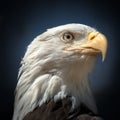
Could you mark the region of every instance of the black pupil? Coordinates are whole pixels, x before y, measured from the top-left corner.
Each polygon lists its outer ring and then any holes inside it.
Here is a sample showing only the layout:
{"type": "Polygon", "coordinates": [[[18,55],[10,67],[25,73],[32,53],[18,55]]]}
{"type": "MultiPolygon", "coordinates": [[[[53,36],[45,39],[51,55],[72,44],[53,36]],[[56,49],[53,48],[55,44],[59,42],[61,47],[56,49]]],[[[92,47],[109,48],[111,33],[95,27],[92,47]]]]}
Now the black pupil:
{"type": "Polygon", "coordinates": [[[67,39],[70,39],[71,37],[68,33],[66,36],[67,39]]]}

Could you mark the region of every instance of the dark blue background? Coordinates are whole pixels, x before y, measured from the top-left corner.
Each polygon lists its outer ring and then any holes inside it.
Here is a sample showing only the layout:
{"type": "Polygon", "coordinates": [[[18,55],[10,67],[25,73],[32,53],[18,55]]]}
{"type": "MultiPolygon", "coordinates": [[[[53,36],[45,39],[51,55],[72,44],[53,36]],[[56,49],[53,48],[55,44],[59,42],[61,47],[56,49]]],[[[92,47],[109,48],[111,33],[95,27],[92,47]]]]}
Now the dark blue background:
{"type": "Polygon", "coordinates": [[[0,93],[1,91],[0,100],[1,105],[0,108],[0,113],[4,118],[4,120],[11,120],[13,112],[14,94],[14,90],[17,83],[17,76],[18,70],[20,66],[20,62],[25,52],[27,46],[33,39],[35,37],[43,32],[48,28],[56,26],[63,24],[72,23],[80,23],[88,25],[94,27],[98,30],[106,35],[108,39],[109,45],[109,50],[107,59],[103,64],[101,61],[100,57],[97,63],[98,63],[91,77],[91,81],[96,100],[100,115],[106,120],[115,120],[119,119],[120,107],[120,87],[119,89],[120,82],[119,73],[120,53],[119,47],[120,43],[119,32],[119,21],[120,23],[119,14],[119,7],[116,6],[120,3],[116,1],[108,1],[96,0],[91,1],[81,0],[45,0],[33,1],[31,2],[26,0],[24,1],[9,1],[0,1],[0,60],[0,93]]]}

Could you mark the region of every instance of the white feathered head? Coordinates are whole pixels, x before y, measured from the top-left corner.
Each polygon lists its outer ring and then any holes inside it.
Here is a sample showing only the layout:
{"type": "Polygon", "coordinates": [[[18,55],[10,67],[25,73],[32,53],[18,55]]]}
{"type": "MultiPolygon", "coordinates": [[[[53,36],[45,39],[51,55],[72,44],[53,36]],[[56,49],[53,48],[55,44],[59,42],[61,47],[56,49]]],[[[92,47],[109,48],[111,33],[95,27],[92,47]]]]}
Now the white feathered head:
{"type": "Polygon", "coordinates": [[[29,112],[34,110],[37,106],[41,106],[44,103],[48,101],[52,98],[56,101],[62,99],[68,95],[71,95],[73,103],[72,108],[73,109],[82,102],[90,109],[96,113],[96,108],[89,85],[88,76],[92,69],[96,59],[96,56],[102,55],[103,60],[105,59],[107,50],[107,41],[104,35],[100,33],[96,30],[92,28],[85,25],[79,24],[68,24],[66,25],[60,26],[53,28],[49,29],[44,33],[36,37],[28,47],[24,57],[22,61],[22,66],[19,73],[19,80],[16,89],[15,106],[13,120],[22,120],[25,115],[29,112]]]}

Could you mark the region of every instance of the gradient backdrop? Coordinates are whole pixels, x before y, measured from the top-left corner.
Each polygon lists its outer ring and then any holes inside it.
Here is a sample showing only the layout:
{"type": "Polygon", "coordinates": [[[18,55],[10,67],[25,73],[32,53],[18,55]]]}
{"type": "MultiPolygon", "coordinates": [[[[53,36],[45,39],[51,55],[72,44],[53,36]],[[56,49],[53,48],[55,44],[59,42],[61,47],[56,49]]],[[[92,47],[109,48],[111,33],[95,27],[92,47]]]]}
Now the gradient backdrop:
{"type": "Polygon", "coordinates": [[[102,117],[106,120],[118,120],[120,117],[120,87],[119,89],[120,81],[119,74],[120,74],[119,70],[120,60],[120,40],[119,36],[120,32],[120,27],[119,10],[117,6],[120,3],[116,1],[107,1],[98,0],[94,1],[78,0],[43,0],[35,1],[35,0],[31,2],[27,0],[23,1],[18,1],[20,0],[14,1],[9,1],[5,0],[0,2],[0,71],[0,104],[1,102],[0,110],[0,114],[6,120],[11,120],[13,112],[14,96],[14,90],[17,83],[17,78],[18,70],[20,66],[20,62],[24,54],[29,43],[38,35],[45,31],[46,29],[64,24],[71,23],[80,23],[85,24],[91,26],[95,28],[106,35],[108,39],[109,45],[109,50],[107,59],[103,64],[100,57],[98,60],[97,65],[90,79],[91,79],[92,88],[94,92],[99,112],[102,117]]]}

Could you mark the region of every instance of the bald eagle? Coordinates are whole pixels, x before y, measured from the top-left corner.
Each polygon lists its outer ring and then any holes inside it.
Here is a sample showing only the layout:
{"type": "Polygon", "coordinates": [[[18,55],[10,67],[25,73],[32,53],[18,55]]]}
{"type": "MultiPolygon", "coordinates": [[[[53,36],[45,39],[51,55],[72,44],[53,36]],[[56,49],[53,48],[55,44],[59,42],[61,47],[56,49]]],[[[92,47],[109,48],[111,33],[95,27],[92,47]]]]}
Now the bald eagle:
{"type": "Polygon", "coordinates": [[[89,118],[96,117],[97,113],[97,109],[90,87],[88,77],[94,67],[97,56],[101,55],[103,62],[105,58],[107,53],[107,41],[106,37],[95,29],[91,27],[81,24],[66,24],[68,25],[63,25],[49,29],[45,32],[34,39],[28,47],[26,52],[23,58],[21,63],[22,65],[19,71],[18,79],[19,79],[16,87],[15,94],[15,100],[14,109],[13,120],[68,120],[66,119],[75,120],[82,120],[82,117],[89,118]]]}

